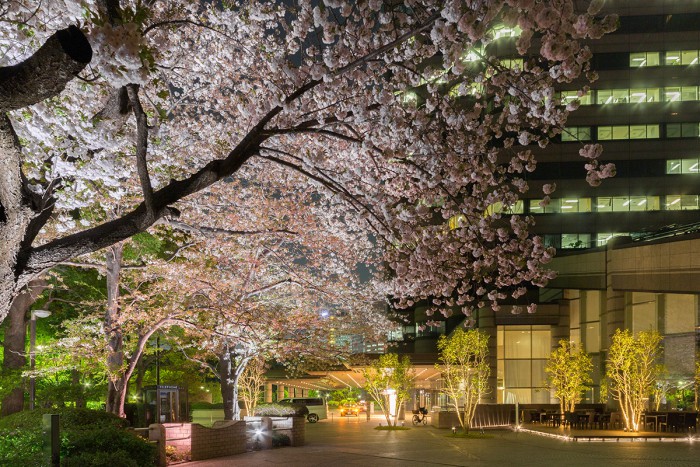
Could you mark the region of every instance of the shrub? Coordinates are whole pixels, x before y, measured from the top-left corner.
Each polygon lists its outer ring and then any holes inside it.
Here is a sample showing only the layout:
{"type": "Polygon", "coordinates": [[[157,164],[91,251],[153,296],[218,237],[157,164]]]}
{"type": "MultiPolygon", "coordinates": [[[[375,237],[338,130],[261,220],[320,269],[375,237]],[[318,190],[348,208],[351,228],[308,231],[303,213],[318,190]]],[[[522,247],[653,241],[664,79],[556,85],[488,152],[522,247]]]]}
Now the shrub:
{"type": "Polygon", "coordinates": [[[309,412],[307,407],[302,404],[286,404],[271,403],[267,404],[260,404],[256,406],[254,416],[306,416],[309,412]]]}
{"type": "Polygon", "coordinates": [[[49,413],[60,414],[59,425],[61,436],[61,455],[62,465],[71,466],[82,466],[137,467],[154,465],[156,452],[155,447],[132,432],[126,430],[127,422],[113,414],[86,409],[60,408],[58,409],[40,409],[18,413],[0,419],[0,465],[44,465],[43,454],[42,416],[49,413]]]}
{"type": "Polygon", "coordinates": [[[273,432],[272,435],[272,446],[275,447],[291,446],[291,441],[289,437],[285,434],[277,432],[273,432]]]}

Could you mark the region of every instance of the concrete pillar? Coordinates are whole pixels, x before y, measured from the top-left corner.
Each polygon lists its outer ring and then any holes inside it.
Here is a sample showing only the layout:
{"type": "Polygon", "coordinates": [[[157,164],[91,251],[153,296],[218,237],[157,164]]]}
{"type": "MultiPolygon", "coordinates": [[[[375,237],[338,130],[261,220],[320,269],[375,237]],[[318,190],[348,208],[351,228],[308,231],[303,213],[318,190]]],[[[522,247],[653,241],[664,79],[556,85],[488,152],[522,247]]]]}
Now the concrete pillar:
{"type": "Polygon", "coordinates": [[[265,397],[265,402],[268,403],[272,403],[273,401],[273,392],[272,383],[265,383],[265,393],[264,391],[265,397]]]}
{"type": "Polygon", "coordinates": [[[488,357],[490,370],[490,374],[488,380],[488,385],[489,389],[488,394],[482,397],[481,403],[496,403],[498,395],[497,382],[497,328],[495,320],[495,315],[489,307],[478,311],[477,326],[479,330],[488,334],[489,336],[488,350],[489,354],[488,357]]]}
{"type": "Polygon", "coordinates": [[[285,390],[285,386],[277,384],[277,401],[279,401],[285,398],[285,394],[284,396],[285,390]]]}

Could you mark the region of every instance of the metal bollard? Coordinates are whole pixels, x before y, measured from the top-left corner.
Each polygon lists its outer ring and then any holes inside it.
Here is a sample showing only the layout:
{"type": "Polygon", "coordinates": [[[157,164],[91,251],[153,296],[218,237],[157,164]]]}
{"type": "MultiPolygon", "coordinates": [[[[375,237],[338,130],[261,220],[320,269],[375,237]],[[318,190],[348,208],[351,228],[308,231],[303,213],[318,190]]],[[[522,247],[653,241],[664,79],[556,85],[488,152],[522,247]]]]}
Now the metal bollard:
{"type": "Polygon", "coordinates": [[[45,458],[51,467],[58,467],[60,464],[60,445],[59,422],[59,414],[44,414],[42,418],[42,423],[44,438],[44,446],[45,458]]]}

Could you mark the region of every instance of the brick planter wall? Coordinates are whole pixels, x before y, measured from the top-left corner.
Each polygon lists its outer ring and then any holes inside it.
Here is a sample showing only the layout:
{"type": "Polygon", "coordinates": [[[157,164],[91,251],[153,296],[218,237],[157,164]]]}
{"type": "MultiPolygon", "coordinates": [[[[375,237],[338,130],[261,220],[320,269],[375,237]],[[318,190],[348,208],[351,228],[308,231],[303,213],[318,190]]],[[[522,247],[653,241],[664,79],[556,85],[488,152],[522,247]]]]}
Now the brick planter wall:
{"type": "Polygon", "coordinates": [[[291,446],[303,446],[305,443],[305,433],[306,419],[303,417],[293,417],[292,430],[291,429],[292,434],[290,438],[291,442],[291,446]]]}
{"type": "Polygon", "coordinates": [[[194,461],[219,457],[223,457],[246,452],[246,423],[241,421],[227,421],[225,422],[216,422],[212,428],[208,428],[198,424],[192,424],[191,460],[194,461]]]}
{"type": "Polygon", "coordinates": [[[162,424],[165,430],[165,446],[174,446],[179,453],[189,453],[191,449],[191,430],[192,424],[188,423],[167,423],[162,424]]]}
{"type": "Polygon", "coordinates": [[[201,460],[238,454],[246,452],[246,423],[241,421],[223,421],[214,423],[214,427],[210,428],[194,423],[168,423],[162,425],[165,433],[165,446],[174,446],[179,453],[189,453],[192,461],[201,460]]]}

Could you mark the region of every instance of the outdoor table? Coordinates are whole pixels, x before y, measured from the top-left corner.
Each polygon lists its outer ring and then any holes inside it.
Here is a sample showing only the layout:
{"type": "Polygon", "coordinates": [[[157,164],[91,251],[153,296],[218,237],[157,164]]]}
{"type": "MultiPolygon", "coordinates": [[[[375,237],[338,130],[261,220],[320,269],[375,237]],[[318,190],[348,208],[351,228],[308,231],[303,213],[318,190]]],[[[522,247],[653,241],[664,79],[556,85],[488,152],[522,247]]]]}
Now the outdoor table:
{"type": "Polygon", "coordinates": [[[576,414],[577,418],[577,422],[580,426],[584,426],[582,425],[588,426],[590,419],[590,415],[586,413],[582,413],[580,414],[576,414]]]}
{"type": "Polygon", "coordinates": [[[561,425],[562,415],[561,413],[551,413],[549,414],[548,415],[548,424],[550,421],[552,426],[557,426],[561,425]]]}
{"type": "Polygon", "coordinates": [[[594,425],[598,427],[599,428],[604,428],[602,427],[608,428],[611,420],[611,414],[609,413],[597,413],[594,417],[594,425]]]}
{"type": "Polygon", "coordinates": [[[667,413],[650,413],[648,414],[644,414],[644,424],[645,428],[648,423],[653,422],[654,424],[654,432],[659,431],[659,427],[661,423],[666,423],[667,419],[667,413]]]}

